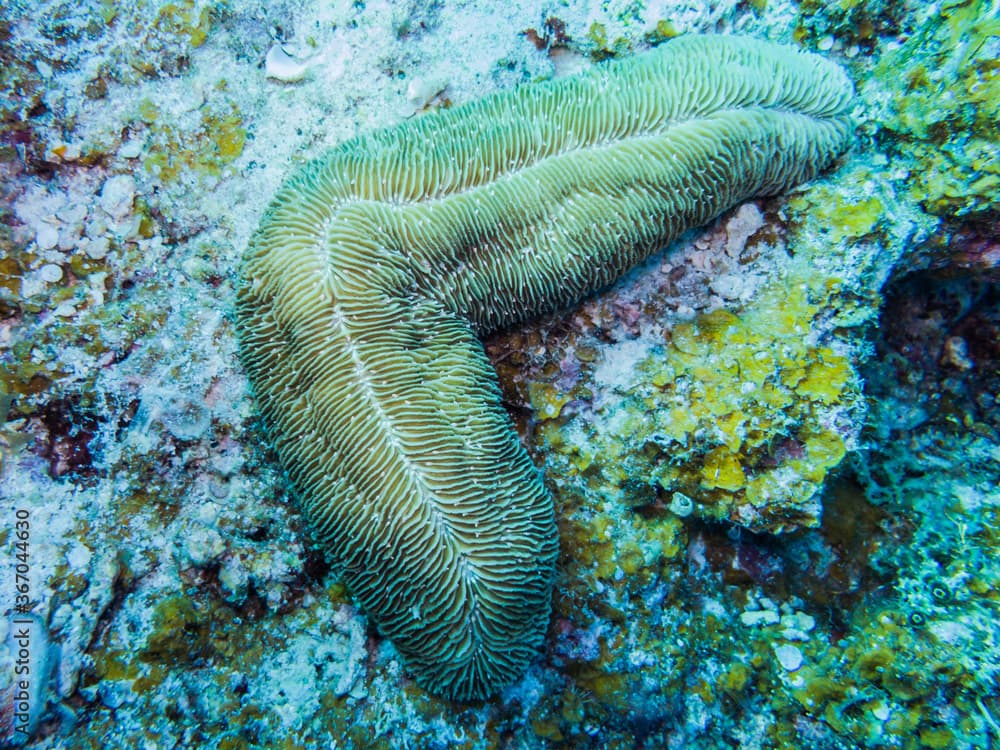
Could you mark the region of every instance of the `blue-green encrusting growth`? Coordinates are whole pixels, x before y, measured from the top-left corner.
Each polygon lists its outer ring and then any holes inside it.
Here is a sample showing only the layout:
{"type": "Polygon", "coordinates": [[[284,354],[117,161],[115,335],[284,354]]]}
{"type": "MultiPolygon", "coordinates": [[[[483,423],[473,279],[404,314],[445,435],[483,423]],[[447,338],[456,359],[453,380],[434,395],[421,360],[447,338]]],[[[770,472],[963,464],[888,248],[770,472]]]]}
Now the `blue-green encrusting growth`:
{"type": "Polygon", "coordinates": [[[703,223],[747,197],[779,193],[825,169],[849,145],[852,87],[838,67],[817,57],[749,38],[683,37],[642,56],[601,66],[574,78],[527,86],[348,141],[301,169],[279,191],[245,253],[237,306],[240,348],[264,421],[303,507],[340,573],[366,611],[401,652],[411,673],[426,688],[455,699],[484,698],[522,673],[545,636],[558,542],[551,498],[512,428],[477,335],[574,301],[602,286],[688,228],[703,223]]]}

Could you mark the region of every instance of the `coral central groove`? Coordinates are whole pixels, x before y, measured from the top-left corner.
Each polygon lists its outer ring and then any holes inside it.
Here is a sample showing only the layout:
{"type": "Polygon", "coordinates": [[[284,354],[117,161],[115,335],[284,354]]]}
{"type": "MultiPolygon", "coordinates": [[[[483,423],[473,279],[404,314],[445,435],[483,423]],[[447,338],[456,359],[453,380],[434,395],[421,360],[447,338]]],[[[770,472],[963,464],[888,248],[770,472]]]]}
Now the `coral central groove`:
{"type": "Polygon", "coordinates": [[[685,37],[628,61],[606,65],[578,77],[521,88],[349,141],[301,169],[278,191],[244,257],[236,307],[241,354],[270,437],[309,519],[358,601],[400,651],[419,683],[458,700],[488,696],[523,672],[545,635],[558,541],[551,500],[501,406],[499,388],[476,335],[579,300],[680,234],[749,197],[778,193],[827,167],[849,145],[851,86],[839,68],[819,58],[763,42],[729,37],[685,37]]]}

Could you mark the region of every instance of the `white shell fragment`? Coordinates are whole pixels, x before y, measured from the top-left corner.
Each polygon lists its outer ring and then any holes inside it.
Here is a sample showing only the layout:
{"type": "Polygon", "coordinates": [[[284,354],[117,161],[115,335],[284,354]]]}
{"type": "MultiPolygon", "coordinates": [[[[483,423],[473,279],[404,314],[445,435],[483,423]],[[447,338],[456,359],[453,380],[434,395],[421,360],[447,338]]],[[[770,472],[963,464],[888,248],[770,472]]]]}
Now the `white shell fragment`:
{"type": "Polygon", "coordinates": [[[803,660],[803,656],[800,650],[794,645],[782,645],[774,647],[775,656],[784,669],[789,672],[797,671],[802,666],[803,660]]]}
{"type": "Polygon", "coordinates": [[[100,196],[100,205],[107,215],[116,221],[123,221],[131,212],[137,190],[135,180],[129,175],[117,175],[105,181],[100,196]]]}
{"type": "Polygon", "coordinates": [[[293,57],[286,52],[280,44],[275,44],[269,50],[265,58],[265,73],[267,78],[287,82],[295,82],[300,81],[305,77],[316,58],[312,57],[302,60],[293,57]]]}
{"type": "Polygon", "coordinates": [[[59,233],[57,228],[51,224],[42,222],[36,227],[36,244],[39,250],[47,250],[56,246],[59,238],[59,233]]]}

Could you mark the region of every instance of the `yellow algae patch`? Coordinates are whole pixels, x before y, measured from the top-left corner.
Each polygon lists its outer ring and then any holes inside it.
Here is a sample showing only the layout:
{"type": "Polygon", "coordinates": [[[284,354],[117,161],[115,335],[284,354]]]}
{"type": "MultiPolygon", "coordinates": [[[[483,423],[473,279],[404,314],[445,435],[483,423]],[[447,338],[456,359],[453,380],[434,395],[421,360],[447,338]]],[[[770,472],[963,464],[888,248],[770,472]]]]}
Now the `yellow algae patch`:
{"type": "Polygon", "coordinates": [[[818,225],[825,227],[827,240],[832,243],[838,243],[844,240],[859,238],[872,233],[885,213],[885,206],[879,198],[872,196],[858,202],[851,201],[831,187],[821,186],[809,195],[798,196],[789,201],[790,208],[801,211],[807,210],[811,213],[818,225]]]}
{"type": "Polygon", "coordinates": [[[242,154],[246,136],[242,115],[233,104],[224,105],[212,111],[204,110],[197,125],[166,120],[159,107],[147,98],[138,103],[136,115],[148,128],[150,135],[143,158],[143,167],[166,182],[172,182],[185,173],[219,176],[224,168],[242,154]]]}
{"type": "Polygon", "coordinates": [[[723,490],[736,491],[743,487],[746,481],[746,477],[738,459],[734,455],[724,448],[718,448],[708,453],[705,458],[702,468],[701,486],[710,489],[718,488],[723,490]]]}
{"type": "Polygon", "coordinates": [[[843,286],[839,280],[821,276],[810,266],[797,272],[810,275],[802,279],[794,273],[764,289],[743,313],[719,309],[678,324],[667,333],[663,347],[656,347],[635,367],[640,379],[596,428],[574,419],[543,429],[545,441],[554,454],[572,457],[566,470],[571,474],[585,467],[591,486],[619,487],[626,505],[636,482],[649,482],[657,488],[662,506],[676,493],[691,498],[695,515],[733,521],[756,530],[777,531],[818,523],[818,494],[827,476],[845,457],[850,424],[842,415],[856,408],[862,397],[847,348],[833,340],[815,341],[814,327],[843,286]],[[577,458],[586,453],[585,465],[577,458]]]}
{"type": "Polygon", "coordinates": [[[559,390],[553,384],[538,382],[531,382],[528,387],[529,401],[537,418],[545,420],[554,419],[559,416],[564,405],[570,400],[570,396],[567,392],[559,390]]]}

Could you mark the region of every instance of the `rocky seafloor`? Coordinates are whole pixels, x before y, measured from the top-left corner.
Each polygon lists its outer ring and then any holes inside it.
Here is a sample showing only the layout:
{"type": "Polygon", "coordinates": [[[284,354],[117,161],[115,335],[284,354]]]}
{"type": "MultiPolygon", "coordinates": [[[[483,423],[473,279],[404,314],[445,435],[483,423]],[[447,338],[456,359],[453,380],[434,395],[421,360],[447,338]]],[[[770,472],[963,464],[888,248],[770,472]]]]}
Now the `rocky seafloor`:
{"type": "Polygon", "coordinates": [[[985,1],[726,0],[639,2],[336,2],[44,0],[6,3],[0,11],[0,494],[3,503],[0,665],[0,731],[4,745],[44,748],[991,748],[1000,743],[1000,163],[1000,7],[985,1]],[[695,31],[749,34],[817,51],[842,63],[857,84],[857,142],[833,172],[782,197],[745,203],[682,240],[577,308],[497,335],[485,342],[516,424],[555,499],[561,547],[552,618],[544,650],[526,675],[490,702],[446,703],[411,683],[396,652],[358,610],[314,544],[263,436],[236,354],[232,311],[238,259],[270,196],[291,168],[353,135],[532,80],[561,75],[695,31]]]}

